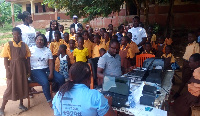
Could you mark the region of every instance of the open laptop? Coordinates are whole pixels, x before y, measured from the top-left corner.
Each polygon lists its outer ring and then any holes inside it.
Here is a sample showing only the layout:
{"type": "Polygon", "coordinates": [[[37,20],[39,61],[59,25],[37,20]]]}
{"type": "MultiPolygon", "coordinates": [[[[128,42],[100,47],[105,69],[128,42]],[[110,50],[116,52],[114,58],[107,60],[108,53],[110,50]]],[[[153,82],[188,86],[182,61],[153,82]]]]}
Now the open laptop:
{"type": "Polygon", "coordinates": [[[120,107],[128,107],[125,104],[128,100],[129,93],[130,87],[131,78],[121,77],[105,76],[104,78],[103,87],[102,85],[103,90],[102,93],[106,96],[111,96],[112,98],[112,106],[115,107],[119,108],[120,107]]]}

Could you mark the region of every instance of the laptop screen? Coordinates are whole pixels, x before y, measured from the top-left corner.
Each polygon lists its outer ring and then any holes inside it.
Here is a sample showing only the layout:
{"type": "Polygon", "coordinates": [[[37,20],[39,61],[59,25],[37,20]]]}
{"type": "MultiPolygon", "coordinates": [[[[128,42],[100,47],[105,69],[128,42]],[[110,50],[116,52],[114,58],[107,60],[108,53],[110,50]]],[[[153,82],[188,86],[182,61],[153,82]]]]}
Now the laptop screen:
{"type": "Polygon", "coordinates": [[[129,95],[130,85],[131,80],[129,78],[123,77],[119,77],[105,76],[104,78],[103,87],[103,91],[107,91],[112,92],[118,94],[125,95],[129,95]]]}

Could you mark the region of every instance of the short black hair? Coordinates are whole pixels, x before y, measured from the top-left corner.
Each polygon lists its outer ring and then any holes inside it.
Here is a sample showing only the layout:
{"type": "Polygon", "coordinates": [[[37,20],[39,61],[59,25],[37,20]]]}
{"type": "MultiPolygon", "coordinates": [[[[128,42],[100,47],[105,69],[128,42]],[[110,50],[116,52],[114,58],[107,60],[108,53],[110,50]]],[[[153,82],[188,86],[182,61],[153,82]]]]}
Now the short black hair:
{"type": "Polygon", "coordinates": [[[64,35],[69,35],[69,33],[67,32],[65,32],[64,35]]]}
{"type": "Polygon", "coordinates": [[[134,16],[133,20],[134,19],[138,19],[138,21],[140,21],[140,17],[138,16],[134,16]]]}
{"type": "Polygon", "coordinates": [[[172,50],[172,46],[170,45],[165,46],[171,49],[169,50],[172,50]]]}
{"type": "Polygon", "coordinates": [[[145,45],[146,47],[146,45],[150,45],[151,47],[151,43],[150,42],[146,42],[145,45]]]}
{"type": "Polygon", "coordinates": [[[128,36],[123,36],[123,38],[125,38],[128,43],[129,41],[130,40],[128,36]]]}
{"type": "Polygon", "coordinates": [[[79,35],[77,36],[82,37],[82,34],[80,33],[76,33],[76,35],[79,35]]]}
{"type": "Polygon", "coordinates": [[[111,39],[109,45],[110,46],[114,43],[118,43],[119,45],[119,41],[116,39],[111,39]]]}
{"type": "Polygon", "coordinates": [[[85,29],[82,33],[83,36],[85,32],[86,33],[88,34],[88,31],[86,30],[85,29]]]}
{"type": "Polygon", "coordinates": [[[96,37],[99,39],[101,39],[101,36],[97,34],[93,36],[96,37]]]}
{"type": "Polygon", "coordinates": [[[57,30],[53,33],[55,34],[53,35],[58,34],[60,38],[58,39],[61,39],[61,34],[59,30],[57,30]]]}
{"type": "Polygon", "coordinates": [[[37,37],[41,36],[43,38],[44,42],[44,46],[47,46],[47,39],[45,35],[43,34],[38,34],[35,38],[35,42],[37,38],[37,37]]]}
{"type": "Polygon", "coordinates": [[[78,37],[78,38],[77,42],[79,40],[84,41],[84,38],[82,37],[78,37]]]}
{"type": "Polygon", "coordinates": [[[12,30],[12,32],[16,31],[17,32],[21,35],[22,35],[21,29],[18,27],[14,27],[12,30]]]}
{"type": "Polygon", "coordinates": [[[191,56],[196,63],[197,61],[200,62],[200,54],[198,53],[194,53],[196,54],[192,54],[191,56]]]}
{"type": "Polygon", "coordinates": [[[105,33],[106,31],[106,29],[105,28],[101,28],[101,31],[102,29],[105,33]]]}
{"type": "Polygon", "coordinates": [[[66,51],[67,47],[65,44],[60,44],[62,45],[58,46],[66,51]]]}
{"type": "Polygon", "coordinates": [[[101,51],[105,52],[107,51],[103,48],[102,47],[99,51],[99,52],[103,52],[101,51]]]}
{"type": "Polygon", "coordinates": [[[123,28],[125,28],[121,25],[119,26],[118,27],[118,31],[122,29],[123,28]]]}

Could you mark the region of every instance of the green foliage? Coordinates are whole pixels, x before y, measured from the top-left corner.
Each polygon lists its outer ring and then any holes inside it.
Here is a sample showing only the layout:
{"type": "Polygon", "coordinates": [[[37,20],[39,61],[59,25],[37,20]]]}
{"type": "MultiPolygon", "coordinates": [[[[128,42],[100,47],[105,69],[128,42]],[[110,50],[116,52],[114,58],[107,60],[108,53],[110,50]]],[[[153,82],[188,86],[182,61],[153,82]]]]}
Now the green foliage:
{"type": "Polygon", "coordinates": [[[123,4],[124,0],[44,0],[43,3],[44,4],[48,4],[49,7],[60,9],[65,9],[67,13],[66,15],[70,15],[71,17],[76,14],[77,16],[82,17],[80,16],[85,16],[86,18],[84,21],[86,22],[90,20],[94,19],[94,18],[99,16],[106,17],[113,12],[119,12],[120,10],[120,6],[123,4]]]}
{"type": "MultiPolygon", "coordinates": [[[[11,12],[11,3],[3,1],[0,5],[0,26],[4,26],[5,24],[9,24],[12,22],[12,18],[11,15],[12,17],[11,12]]],[[[21,12],[22,8],[20,5],[14,4],[14,12],[15,20],[18,21],[17,17],[16,19],[18,13],[21,12]]]]}

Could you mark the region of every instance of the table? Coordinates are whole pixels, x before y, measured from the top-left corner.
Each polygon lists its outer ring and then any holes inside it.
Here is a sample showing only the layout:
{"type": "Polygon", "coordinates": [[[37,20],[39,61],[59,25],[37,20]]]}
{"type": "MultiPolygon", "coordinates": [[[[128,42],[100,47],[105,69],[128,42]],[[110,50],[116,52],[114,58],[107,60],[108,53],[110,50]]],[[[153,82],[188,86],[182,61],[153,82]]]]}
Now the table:
{"type": "MultiPolygon", "coordinates": [[[[169,94],[172,87],[172,81],[174,73],[174,71],[172,70],[168,70],[164,72],[163,77],[162,87],[159,86],[159,85],[152,83],[145,82],[145,81],[140,84],[131,83],[131,88],[134,88],[132,92],[132,94],[136,95],[135,101],[136,99],[136,104],[134,108],[127,108],[121,107],[123,108],[117,108],[113,107],[114,110],[121,112],[123,112],[130,115],[141,116],[167,116],[167,111],[161,110],[162,106],[166,99],[167,100],[168,100],[169,94]],[[146,84],[150,85],[155,86],[160,90],[161,94],[158,96],[157,97],[154,103],[154,107],[153,107],[142,105],[139,102],[139,98],[141,97],[143,86],[146,84]],[[154,109],[151,111],[145,111],[145,107],[149,107],[154,109]],[[135,86],[136,86],[136,88],[132,87],[135,86]]],[[[122,75],[125,76],[127,75],[122,75]]]]}

